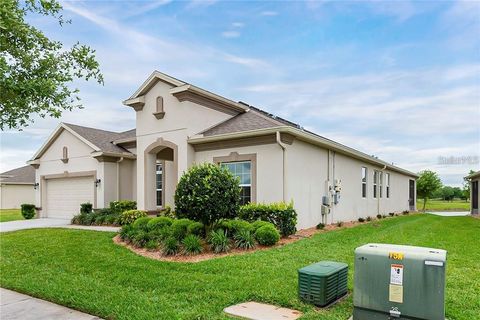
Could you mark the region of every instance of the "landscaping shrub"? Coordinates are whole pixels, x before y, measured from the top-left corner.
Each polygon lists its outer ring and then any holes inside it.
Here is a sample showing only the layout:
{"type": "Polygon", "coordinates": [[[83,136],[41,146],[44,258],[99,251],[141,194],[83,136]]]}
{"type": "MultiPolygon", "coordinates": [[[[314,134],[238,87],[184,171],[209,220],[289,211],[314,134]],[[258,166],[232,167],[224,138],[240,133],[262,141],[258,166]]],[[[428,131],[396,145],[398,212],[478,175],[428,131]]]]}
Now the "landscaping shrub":
{"type": "Polygon", "coordinates": [[[209,163],[192,166],[188,171],[184,173],[179,182],[175,194],[175,198],[176,216],[180,218],[187,218],[201,222],[205,225],[209,226],[217,220],[224,219],[234,218],[237,214],[239,206],[241,188],[239,186],[239,180],[227,169],[221,166],[209,163]]]}
{"type": "Polygon", "coordinates": [[[36,213],[34,204],[21,204],[21,213],[24,218],[28,220],[28,219],[32,219],[35,215],[36,213]]]}
{"type": "Polygon", "coordinates": [[[92,222],[96,225],[100,225],[104,224],[105,220],[107,216],[103,215],[93,214],[93,220],[92,222]]]}
{"type": "Polygon", "coordinates": [[[205,235],[205,230],[204,225],[200,222],[192,222],[188,225],[187,230],[187,234],[190,234],[202,237],[205,235]]]}
{"type": "Polygon", "coordinates": [[[175,255],[179,250],[179,246],[178,241],[176,238],[172,237],[169,237],[165,239],[163,243],[163,254],[168,255],[175,255]]]}
{"type": "Polygon", "coordinates": [[[242,230],[253,230],[252,224],[244,220],[236,219],[222,219],[216,223],[212,229],[215,230],[222,229],[228,233],[229,237],[233,237],[233,236],[237,231],[242,230]]]}
{"type": "Polygon", "coordinates": [[[149,220],[148,225],[148,230],[153,230],[162,229],[171,226],[172,222],[173,224],[173,219],[172,219],[168,217],[162,216],[160,217],[156,217],[149,220]]]}
{"type": "Polygon", "coordinates": [[[141,217],[145,217],[147,216],[147,212],[139,210],[127,210],[129,211],[125,211],[120,214],[120,218],[119,220],[121,225],[130,224],[134,222],[136,220],[141,217]]]}
{"type": "Polygon", "coordinates": [[[359,220],[358,221],[362,223],[365,222],[365,219],[361,217],[357,219],[359,220]]]}
{"type": "Polygon", "coordinates": [[[341,221],[339,221],[336,223],[337,227],[342,227],[343,226],[343,222],[341,221]]]}
{"type": "Polygon", "coordinates": [[[241,229],[236,232],[234,236],[235,244],[236,247],[242,249],[250,249],[255,247],[255,240],[254,236],[250,230],[245,229],[241,229]]]}
{"type": "Polygon", "coordinates": [[[135,231],[132,225],[130,224],[129,224],[121,227],[119,234],[122,241],[130,241],[133,236],[135,231]]]}
{"type": "Polygon", "coordinates": [[[157,241],[153,240],[149,240],[145,243],[144,247],[147,249],[152,251],[158,249],[159,245],[159,243],[157,241]]]}
{"type": "Polygon", "coordinates": [[[141,230],[147,232],[149,231],[148,224],[150,222],[151,218],[147,216],[145,217],[141,217],[134,221],[133,224],[134,229],[139,230],[141,230]]]}
{"type": "Polygon", "coordinates": [[[171,207],[168,205],[166,205],[163,209],[159,210],[159,211],[157,215],[159,217],[163,216],[167,217],[174,218],[175,216],[174,212],[173,212],[171,207]]]}
{"type": "Polygon", "coordinates": [[[402,212],[403,215],[407,215],[410,213],[408,212],[410,211],[406,210],[402,212]]]}
{"type": "Polygon", "coordinates": [[[223,229],[219,229],[211,232],[209,237],[209,241],[208,241],[212,250],[216,253],[227,252],[230,250],[230,246],[229,239],[227,235],[227,231],[221,230],[223,229]]]}
{"type": "Polygon", "coordinates": [[[172,234],[173,237],[180,241],[185,238],[188,232],[188,229],[189,225],[193,223],[193,221],[188,219],[179,219],[174,221],[170,227],[172,234]]]}
{"type": "Polygon", "coordinates": [[[258,220],[251,224],[252,228],[252,232],[255,233],[260,227],[267,226],[275,226],[271,223],[266,221],[258,220]]]}
{"type": "Polygon", "coordinates": [[[385,213],[384,215],[383,213],[382,218],[387,218],[388,217],[385,213]]]}
{"type": "Polygon", "coordinates": [[[91,213],[93,209],[93,205],[90,203],[83,203],[81,204],[80,205],[80,213],[85,213],[83,214],[91,213]]]}
{"type": "Polygon", "coordinates": [[[325,224],[323,223],[319,223],[318,225],[317,223],[316,229],[317,229],[321,230],[325,228],[325,224]]]}
{"type": "Polygon", "coordinates": [[[124,212],[124,211],[135,210],[137,209],[137,205],[136,201],[128,200],[120,200],[118,201],[114,201],[110,202],[109,206],[112,211],[120,214],[124,212]]]}
{"type": "Polygon", "coordinates": [[[392,218],[395,214],[394,212],[390,212],[389,214],[392,218]]]}
{"type": "Polygon", "coordinates": [[[202,245],[201,240],[198,236],[193,234],[189,234],[184,238],[182,242],[184,249],[185,254],[189,255],[193,255],[201,253],[203,249],[202,245]]]}
{"type": "Polygon", "coordinates": [[[131,239],[133,244],[137,247],[144,247],[147,242],[151,240],[149,233],[145,231],[140,229],[135,229],[137,228],[133,227],[134,229],[133,239],[131,239]]]}
{"type": "Polygon", "coordinates": [[[118,219],[119,221],[119,215],[111,214],[105,216],[104,224],[111,225],[115,225],[119,224],[118,219]]]}
{"type": "Polygon", "coordinates": [[[252,203],[240,207],[239,214],[239,218],[251,222],[258,220],[268,221],[274,224],[283,236],[287,236],[296,233],[297,214],[292,203],[279,202],[279,203],[264,204],[252,203]]]}
{"type": "Polygon", "coordinates": [[[266,225],[257,229],[254,235],[256,240],[259,244],[264,245],[270,246],[275,244],[279,241],[280,237],[280,235],[278,231],[275,227],[266,225]]]}
{"type": "Polygon", "coordinates": [[[384,217],[380,214],[377,214],[376,218],[377,216],[377,219],[381,219],[384,217]]]}
{"type": "Polygon", "coordinates": [[[372,219],[372,217],[368,216],[367,215],[366,221],[371,221],[372,219]]]}

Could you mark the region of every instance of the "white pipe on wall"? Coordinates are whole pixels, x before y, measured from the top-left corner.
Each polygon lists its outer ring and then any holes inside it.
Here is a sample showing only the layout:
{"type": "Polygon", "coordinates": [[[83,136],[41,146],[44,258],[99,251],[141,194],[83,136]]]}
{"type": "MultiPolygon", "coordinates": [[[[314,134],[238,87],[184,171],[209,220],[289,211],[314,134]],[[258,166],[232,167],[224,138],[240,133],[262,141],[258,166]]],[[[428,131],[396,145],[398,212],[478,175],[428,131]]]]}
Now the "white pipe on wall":
{"type": "Polygon", "coordinates": [[[281,139],[281,135],[279,131],[277,131],[276,134],[276,141],[278,145],[282,148],[282,199],[285,203],[286,201],[286,163],[285,165],[286,157],[286,145],[282,143],[281,139]]]}
{"type": "Polygon", "coordinates": [[[121,157],[117,162],[116,160],[117,170],[117,179],[116,198],[118,202],[120,199],[120,161],[121,163],[124,159],[124,157],[121,157]]]}

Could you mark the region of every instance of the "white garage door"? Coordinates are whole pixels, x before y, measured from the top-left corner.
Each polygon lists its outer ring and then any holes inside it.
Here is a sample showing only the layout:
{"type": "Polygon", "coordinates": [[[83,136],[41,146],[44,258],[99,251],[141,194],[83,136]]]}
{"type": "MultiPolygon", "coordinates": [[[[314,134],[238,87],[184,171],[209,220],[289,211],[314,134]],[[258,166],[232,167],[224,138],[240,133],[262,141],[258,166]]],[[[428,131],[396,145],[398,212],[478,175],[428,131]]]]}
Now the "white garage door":
{"type": "Polygon", "coordinates": [[[48,179],[46,185],[46,213],[49,218],[61,218],[70,219],[80,211],[80,204],[88,202],[94,204],[94,184],[93,177],[76,177],[74,178],[48,179]]]}

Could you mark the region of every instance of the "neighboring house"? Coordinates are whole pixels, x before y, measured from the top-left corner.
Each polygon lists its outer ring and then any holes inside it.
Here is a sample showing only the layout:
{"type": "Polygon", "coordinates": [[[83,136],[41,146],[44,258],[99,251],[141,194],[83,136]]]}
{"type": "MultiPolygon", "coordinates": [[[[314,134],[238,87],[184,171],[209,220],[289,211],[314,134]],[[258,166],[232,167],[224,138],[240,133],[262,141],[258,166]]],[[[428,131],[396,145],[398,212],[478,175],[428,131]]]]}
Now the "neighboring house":
{"type": "Polygon", "coordinates": [[[15,209],[20,208],[21,204],[27,203],[28,204],[35,204],[35,192],[34,188],[35,178],[35,169],[30,166],[25,166],[23,167],[17,168],[0,174],[0,209],[15,209]]]}
{"type": "Polygon", "coordinates": [[[473,173],[466,177],[464,177],[470,181],[470,198],[471,214],[479,214],[479,206],[480,190],[479,186],[480,180],[480,171],[478,171],[473,173]]]}
{"type": "Polygon", "coordinates": [[[260,202],[293,201],[298,213],[298,228],[312,227],[321,222],[346,221],[382,213],[415,209],[415,180],[417,176],[413,173],[308,131],[293,123],[243,103],[230,100],[159,72],[154,72],[124,104],[136,111],[136,130],[117,133],[62,123],[28,163],[36,167],[36,178],[40,185],[37,194],[37,206],[42,208],[41,215],[69,218],[76,213],[81,202],[90,201],[97,207],[107,206],[110,201],[118,199],[135,199],[140,209],[156,210],[167,205],[173,206],[175,188],[183,172],[196,163],[211,162],[225,165],[241,180],[242,202],[260,202]]]}

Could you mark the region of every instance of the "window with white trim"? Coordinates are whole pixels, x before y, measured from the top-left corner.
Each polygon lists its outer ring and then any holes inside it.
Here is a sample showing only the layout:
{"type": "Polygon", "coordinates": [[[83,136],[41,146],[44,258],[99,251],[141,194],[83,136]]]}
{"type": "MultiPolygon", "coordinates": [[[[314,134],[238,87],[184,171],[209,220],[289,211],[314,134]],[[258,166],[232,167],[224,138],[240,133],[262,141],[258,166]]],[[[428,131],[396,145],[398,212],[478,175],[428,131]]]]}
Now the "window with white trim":
{"type": "Polygon", "coordinates": [[[389,198],[390,198],[390,173],[386,173],[385,175],[386,191],[386,197],[389,198]]]}
{"type": "Polygon", "coordinates": [[[156,204],[159,208],[163,205],[162,201],[163,185],[163,170],[162,163],[157,161],[156,166],[156,204]]]}
{"type": "Polygon", "coordinates": [[[382,172],[378,172],[378,180],[379,184],[378,182],[379,192],[379,197],[382,198],[383,194],[383,174],[382,172]]]}
{"type": "Polygon", "coordinates": [[[251,161],[240,161],[236,162],[222,162],[221,165],[227,168],[234,176],[238,177],[240,181],[241,193],[241,198],[240,203],[241,205],[246,204],[251,202],[252,184],[252,166],[251,161]]]}
{"type": "Polygon", "coordinates": [[[361,189],[362,197],[365,198],[367,197],[367,169],[366,167],[362,167],[361,170],[361,177],[362,187],[361,189]]]}
{"type": "Polygon", "coordinates": [[[373,197],[376,198],[377,198],[377,193],[378,177],[378,171],[376,170],[374,170],[373,177],[373,197]]]}

